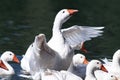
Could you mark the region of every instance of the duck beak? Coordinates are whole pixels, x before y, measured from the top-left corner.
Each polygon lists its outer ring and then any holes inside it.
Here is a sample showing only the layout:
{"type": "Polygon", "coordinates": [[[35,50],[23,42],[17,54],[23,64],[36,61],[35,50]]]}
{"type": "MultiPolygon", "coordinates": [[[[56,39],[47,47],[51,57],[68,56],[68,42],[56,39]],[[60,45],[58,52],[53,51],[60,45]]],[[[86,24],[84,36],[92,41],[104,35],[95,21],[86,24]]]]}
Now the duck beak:
{"type": "Polygon", "coordinates": [[[82,63],[84,64],[88,64],[90,62],[85,58],[84,62],[82,63]]]}
{"type": "Polygon", "coordinates": [[[20,62],[16,56],[17,55],[14,55],[13,60],[14,62],[19,63],[20,63],[20,62]]]}
{"type": "Polygon", "coordinates": [[[1,59],[0,63],[0,67],[6,70],[8,70],[8,69],[5,65],[1,59]]]}
{"type": "Polygon", "coordinates": [[[106,72],[108,72],[106,68],[102,65],[101,67],[101,71],[102,70],[106,72]]]}
{"type": "Polygon", "coordinates": [[[70,9],[68,9],[69,14],[72,15],[73,15],[73,14],[78,12],[78,10],[70,9]]]}
{"type": "Polygon", "coordinates": [[[87,53],[89,52],[85,49],[84,42],[83,43],[82,41],[80,50],[86,53],[87,53]]]}

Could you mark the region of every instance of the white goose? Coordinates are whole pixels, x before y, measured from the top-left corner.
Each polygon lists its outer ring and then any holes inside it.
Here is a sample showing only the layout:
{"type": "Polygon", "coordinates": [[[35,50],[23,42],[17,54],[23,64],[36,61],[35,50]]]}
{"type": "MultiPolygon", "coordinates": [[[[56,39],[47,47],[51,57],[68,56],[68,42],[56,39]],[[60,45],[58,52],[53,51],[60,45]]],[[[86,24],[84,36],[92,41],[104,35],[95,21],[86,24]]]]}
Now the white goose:
{"type": "Polygon", "coordinates": [[[74,52],[75,49],[81,49],[77,47],[81,47],[78,45],[82,45],[80,44],[88,40],[91,40],[91,38],[96,37],[101,35],[100,33],[104,32],[99,30],[105,28],[103,27],[93,27],[79,26],[75,25],[69,28],[63,29],[61,29],[64,22],[65,23],[74,13],[78,12],[78,10],[68,9],[61,9],[63,10],[59,11],[55,18],[52,31],[52,33],[53,31],[52,36],[48,43],[49,47],[50,47],[57,52],[58,52],[58,53],[61,57],[63,61],[62,61],[63,63],[61,64],[66,66],[61,66],[60,70],[61,69],[67,69],[69,66],[72,60],[72,59],[74,52]]]}
{"type": "MultiPolygon", "coordinates": [[[[85,80],[98,80],[95,76],[95,72],[96,70],[100,70],[100,69],[107,72],[106,68],[104,67],[100,61],[96,60],[92,60],[92,62],[91,60],[87,66],[86,71],[86,75],[85,80]]],[[[101,75],[101,73],[98,74],[101,75]]]]}
{"type": "Polygon", "coordinates": [[[100,70],[96,70],[94,73],[96,78],[98,79],[96,80],[118,80],[116,76],[114,74],[103,72],[105,71],[100,70]]]}
{"type": "Polygon", "coordinates": [[[22,70],[21,72],[25,74],[30,74],[30,65],[29,67],[30,56],[32,56],[31,52],[32,54],[32,45],[34,44],[31,44],[28,48],[25,54],[24,56],[23,54],[23,58],[22,58],[20,66],[21,66],[22,70]]]}
{"type": "MultiPolygon", "coordinates": [[[[37,79],[38,80],[42,77],[40,75],[46,72],[46,70],[49,66],[49,69],[57,69],[55,68],[60,66],[56,65],[57,63],[60,64],[60,62],[59,62],[61,59],[59,55],[47,46],[45,38],[45,35],[44,34],[40,34],[36,36],[34,41],[32,45],[31,46],[31,53],[32,51],[31,55],[32,53],[31,59],[29,65],[30,63],[30,73],[32,74],[32,78],[35,80],[37,79]],[[38,66],[35,68],[33,68],[33,66],[38,66]],[[46,53],[49,51],[51,53],[46,53]],[[39,62],[39,63],[37,62],[38,60],[39,62]],[[47,56],[47,60],[46,58],[47,56]],[[38,58],[39,57],[41,58],[38,58]]],[[[83,57],[82,58],[84,59],[85,57],[81,54],[75,54],[73,59],[74,63],[78,61],[78,64],[83,63],[79,58],[83,57]],[[77,61],[76,59],[77,57],[77,61]]],[[[61,72],[66,72],[66,75],[69,75],[70,73],[71,72],[63,71],[61,72]]],[[[55,73],[59,71],[57,71],[52,71],[51,70],[52,74],[57,74],[55,73]]],[[[49,76],[55,78],[55,75],[51,75],[49,76]]],[[[45,79],[48,78],[47,76],[43,75],[45,78],[45,79]]],[[[84,60],[84,63],[87,63],[87,60],[84,60]]],[[[76,64],[77,66],[77,63],[76,64]]]]}
{"type": "Polygon", "coordinates": [[[32,47],[31,50],[30,63],[29,61],[30,69],[30,74],[32,75],[33,79],[37,80],[41,78],[40,77],[41,73],[45,71],[47,68],[51,69],[55,69],[56,70],[59,66],[61,62],[61,57],[53,50],[47,45],[45,35],[44,34],[40,34],[36,36],[34,41],[32,45],[30,46],[32,47]]]}
{"type": "Polygon", "coordinates": [[[105,65],[105,66],[109,73],[111,73],[115,75],[118,79],[119,80],[120,80],[120,49],[119,49],[114,53],[113,57],[112,62],[108,63],[110,64],[105,65]]]}
{"type": "Polygon", "coordinates": [[[50,70],[46,70],[46,71],[42,73],[41,78],[43,80],[49,80],[47,79],[52,80],[85,80],[81,77],[85,77],[86,67],[87,66],[83,64],[88,64],[88,62],[84,55],[83,55],[79,53],[74,55],[71,63],[70,66],[67,71],[63,70],[59,72],[60,71],[50,70]]]}
{"type": "MultiPolygon", "coordinates": [[[[90,39],[98,36],[101,36],[101,33],[104,32],[100,30],[104,28],[105,27],[95,27],[79,26],[75,25],[69,28],[65,29],[61,29],[63,23],[65,23],[74,13],[78,12],[78,10],[68,9],[64,9],[62,10],[56,15],[53,27],[53,32],[52,37],[49,41],[48,44],[49,48],[52,48],[53,52],[46,51],[48,52],[46,53],[51,53],[51,54],[55,52],[56,53],[60,56],[60,64],[58,61],[56,64],[57,67],[56,68],[55,66],[56,70],[67,69],[69,66],[72,60],[72,58],[74,54],[74,50],[79,48],[78,47],[82,48],[81,47],[80,45],[84,46],[81,44],[88,40],[92,40],[90,39]]],[[[21,65],[22,69],[27,71],[28,72],[32,71],[30,70],[30,66],[29,64],[31,60],[31,56],[35,55],[30,53],[32,53],[30,48],[33,46],[31,44],[27,51],[25,55],[21,61],[21,65]]],[[[36,69],[35,65],[34,67],[33,65],[32,68],[36,69]]],[[[36,58],[36,63],[39,63],[39,60],[38,62],[36,58]]],[[[53,64],[55,62],[54,60],[53,64]]],[[[45,59],[47,59],[46,57],[45,59]]],[[[37,64],[36,65],[37,67],[37,64]]],[[[49,64],[48,65],[49,67],[49,64]]]]}
{"type": "Polygon", "coordinates": [[[1,59],[7,68],[9,70],[6,70],[2,68],[0,68],[0,75],[4,76],[5,75],[10,75],[15,74],[14,70],[11,65],[8,64],[8,61],[13,61],[19,63],[19,61],[15,54],[14,53],[10,51],[8,51],[4,52],[1,56],[1,59]]]}
{"type": "Polygon", "coordinates": [[[87,63],[88,65],[88,60],[86,58],[83,54],[77,53],[79,54],[76,54],[74,55],[71,63],[70,66],[67,71],[68,71],[82,78],[83,80],[85,77],[86,69],[87,63]]]}

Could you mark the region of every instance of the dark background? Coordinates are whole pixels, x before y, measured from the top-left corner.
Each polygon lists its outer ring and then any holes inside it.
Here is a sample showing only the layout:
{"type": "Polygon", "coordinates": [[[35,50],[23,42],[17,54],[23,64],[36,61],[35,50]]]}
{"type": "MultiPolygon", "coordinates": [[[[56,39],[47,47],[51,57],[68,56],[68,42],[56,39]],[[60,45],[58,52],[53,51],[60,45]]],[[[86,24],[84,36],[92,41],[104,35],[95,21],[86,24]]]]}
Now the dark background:
{"type": "Polygon", "coordinates": [[[33,42],[35,35],[39,34],[40,33],[44,33],[46,36],[48,41],[50,39],[52,31],[53,22],[56,15],[59,10],[66,8],[78,9],[80,11],[69,20],[64,24],[64,28],[67,27],[69,27],[76,24],[78,25],[91,26],[105,26],[103,36],[96,38],[92,39],[91,41],[87,41],[85,44],[85,46],[89,52],[88,54],[84,54],[89,58],[97,58],[106,57],[111,58],[114,52],[119,49],[120,45],[120,34],[119,36],[120,28],[120,0],[1,0],[0,3],[0,53],[2,53],[7,50],[13,51],[15,53],[19,55],[23,55],[26,51],[29,45],[33,42]]]}

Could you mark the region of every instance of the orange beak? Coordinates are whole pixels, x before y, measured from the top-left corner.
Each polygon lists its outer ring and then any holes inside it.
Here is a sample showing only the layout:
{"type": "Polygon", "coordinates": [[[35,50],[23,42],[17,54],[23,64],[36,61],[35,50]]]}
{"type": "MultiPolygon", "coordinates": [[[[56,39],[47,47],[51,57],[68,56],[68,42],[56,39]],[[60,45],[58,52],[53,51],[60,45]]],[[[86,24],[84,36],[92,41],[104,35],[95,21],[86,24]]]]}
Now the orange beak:
{"type": "Polygon", "coordinates": [[[78,10],[70,9],[68,9],[69,14],[72,15],[77,12],[78,12],[78,10]]]}
{"type": "Polygon", "coordinates": [[[82,46],[80,50],[86,53],[87,53],[89,52],[85,49],[84,42],[83,42],[81,46],[82,46]]]}
{"type": "Polygon", "coordinates": [[[1,59],[0,62],[0,67],[6,70],[8,70],[8,69],[5,65],[1,59]]]}
{"type": "Polygon", "coordinates": [[[16,56],[17,55],[14,55],[13,60],[14,62],[19,63],[20,62],[16,56]]]}
{"type": "Polygon", "coordinates": [[[106,72],[108,72],[106,68],[102,65],[101,67],[101,71],[102,70],[106,72]]]}
{"type": "Polygon", "coordinates": [[[85,58],[84,62],[82,63],[84,64],[88,64],[90,62],[85,58]]]}

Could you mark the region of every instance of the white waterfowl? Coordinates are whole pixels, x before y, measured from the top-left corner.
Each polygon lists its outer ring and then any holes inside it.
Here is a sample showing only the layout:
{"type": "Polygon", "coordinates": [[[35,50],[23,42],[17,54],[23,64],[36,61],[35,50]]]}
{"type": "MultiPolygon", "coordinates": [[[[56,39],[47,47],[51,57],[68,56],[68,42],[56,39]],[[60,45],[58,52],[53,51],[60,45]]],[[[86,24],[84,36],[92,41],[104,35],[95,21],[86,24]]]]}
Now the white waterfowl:
{"type": "Polygon", "coordinates": [[[68,71],[82,78],[83,80],[85,77],[86,69],[87,63],[88,65],[88,60],[86,58],[83,54],[77,53],[79,54],[76,54],[74,55],[71,63],[70,66],[67,71],[68,71]]]}
{"type": "Polygon", "coordinates": [[[64,23],[74,14],[77,12],[78,12],[78,10],[68,9],[61,9],[63,10],[59,11],[55,18],[52,31],[52,36],[48,43],[49,47],[50,47],[58,53],[64,61],[63,61],[64,63],[62,64],[66,66],[61,66],[61,69],[67,69],[69,66],[72,60],[72,59],[74,52],[75,49],[81,49],[77,47],[82,47],[78,45],[80,45],[86,41],[88,40],[92,40],[90,39],[98,36],[101,36],[101,33],[104,32],[100,30],[104,28],[105,27],[93,27],[83,26],[79,26],[75,25],[69,28],[63,29],[61,29],[63,24],[64,23]],[[66,65],[67,64],[69,65],[66,65]]]}
{"type": "MultiPolygon", "coordinates": [[[[100,30],[104,28],[105,27],[93,27],[83,26],[79,26],[75,25],[69,28],[65,29],[61,29],[63,23],[65,23],[74,13],[78,12],[78,10],[68,9],[64,9],[62,10],[56,15],[52,31],[53,31],[52,36],[52,38],[48,41],[48,45],[50,49],[50,53],[49,50],[44,52],[46,52],[46,54],[53,55],[55,54],[53,53],[57,53],[58,56],[56,57],[60,57],[60,60],[56,60],[59,62],[55,63],[57,67],[54,67],[56,70],[67,69],[69,66],[72,60],[72,58],[74,54],[74,50],[80,48],[81,48],[82,43],[83,43],[88,40],[92,40],[90,39],[96,37],[101,36],[101,33],[104,32],[100,30]]],[[[51,68],[51,65],[44,62],[45,63],[39,63],[41,59],[43,58],[39,57],[37,58],[42,58],[40,59],[33,59],[35,63],[36,61],[36,66],[31,65],[29,64],[32,60],[31,56],[34,56],[33,51],[32,53],[31,49],[28,49],[25,55],[21,61],[21,67],[28,72],[32,71],[30,69],[31,66],[33,68],[31,69],[36,69],[36,67],[38,63],[42,65],[44,65],[49,68],[51,68]]],[[[46,57],[49,55],[45,55],[44,60],[47,60],[50,59],[46,57]]],[[[33,47],[32,46],[31,44],[29,48],[33,47]]],[[[55,61],[54,60],[52,64],[54,64],[55,61]]],[[[37,49],[39,50],[38,47],[37,49]]],[[[34,53],[36,53],[35,51],[34,53]]]]}
{"type": "Polygon", "coordinates": [[[47,69],[46,71],[41,74],[41,80],[63,80],[63,76],[59,71],[51,70],[47,69]]]}
{"type": "Polygon", "coordinates": [[[66,71],[60,71],[50,70],[46,70],[45,72],[41,74],[41,80],[83,80],[83,79],[75,75],[70,72],[66,71]]]}
{"type": "Polygon", "coordinates": [[[107,74],[107,76],[106,74],[104,78],[101,79],[106,80],[119,80],[115,75],[111,74],[107,74]]]}
{"type": "Polygon", "coordinates": [[[55,69],[55,70],[60,66],[58,64],[62,63],[61,62],[61,58],[55,51],[50,48],[49,47],[46,42],[46,39],[44,34],[40,34],[36,36],[34,41],[32,45],[30,46],[32,47],[31,52],[31,56],[30,57],[31,59],[29,63],[30,67],[30,73],[34,79],[38,79],[36,80],[40,79],[40,77],[41,73],[45,71],[47,68],[51,69],[55,69]]]}
{"type": "MultiPolygon", "coordinates": [[[[96,60],[92,60],[92,62],[91,60],[87,66],[86,71],[86,75],[85,80],[97,80],[97,78],[95,76],[95,72],[96,70],[100,70],[100,69],[107,72],[106,68],[104,67],[100,61],[96,60]]],[[[98,74],[101,75],[101,73],[98,74]]]]}
{"type": "Polygon", "coordinates": [[[114,53],[113,57],[112,62],[108,63],[110,64],[105,65],[105,66],[109,73],[111,73],[115,75],[118,79],[119,80],[120,80],[120,49],[119,49],[114,53]]]}
{"type": "Polygon", "coordinates": [[[85,80],[80,77],[75,75],[70,72],[63,70],[61,71],[60,71],[63,75],[64,76],[63,80],[83,80],[85,80]],[[64,79],[64,78],[65,78],[66,79],[64,79]]]}
{"type": "Polygon", "coordinates": [[[22,58],[20,66],[21,66],[22,70],[21,72],[25,74],[30,74],[30,65],[29,67],[30,56],[32,56],[31,52],[32,54],[32,45],[34,44],[31,44],[28,48],[25,54],[24,56],[23,54],[23,58],[22,58]]]}
{"type": "Polygon", "coordinates": [[[118,80],[116,76],[110,73],[107,73],[101,70],[96,70],[94,73],[96,78],[98,79],[96,80],[118,80]]]}
{"type": "Polygon", "coordinates": [[[14,53],[10,51],[8,51],[4,52],[1,56],[1,59],[7,68],[9,70],[6,70],[2,68],[0,68],[0,75],[4,76],[5,75],[11,75],[15,74],[14,70],[10,64],[9,65],[8,61],[12,61],[18,63],[19,63],[19,61],[15,54],[14,53]]]}

